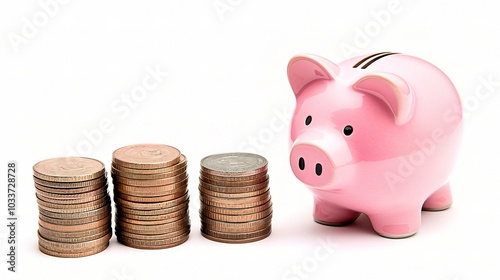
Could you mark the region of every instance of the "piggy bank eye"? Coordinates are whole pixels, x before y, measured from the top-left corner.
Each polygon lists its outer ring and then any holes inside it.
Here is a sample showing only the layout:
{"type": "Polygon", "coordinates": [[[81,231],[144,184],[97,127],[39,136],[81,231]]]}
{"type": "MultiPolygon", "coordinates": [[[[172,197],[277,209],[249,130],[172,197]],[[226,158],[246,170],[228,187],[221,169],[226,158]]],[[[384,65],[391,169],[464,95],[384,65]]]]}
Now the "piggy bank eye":
{"type": "Polygon", "coordinates": [[[305,125],[307,126],[312,122],[312,118],[310,115],[306,117],[305,121],[305,125]]]}
{"type": "Polygon", "coordinates": [[[353,127],[350,125],[348,125],[344,127],[343,132],[345,136],[350,136],[353,132],[353,127]]]}

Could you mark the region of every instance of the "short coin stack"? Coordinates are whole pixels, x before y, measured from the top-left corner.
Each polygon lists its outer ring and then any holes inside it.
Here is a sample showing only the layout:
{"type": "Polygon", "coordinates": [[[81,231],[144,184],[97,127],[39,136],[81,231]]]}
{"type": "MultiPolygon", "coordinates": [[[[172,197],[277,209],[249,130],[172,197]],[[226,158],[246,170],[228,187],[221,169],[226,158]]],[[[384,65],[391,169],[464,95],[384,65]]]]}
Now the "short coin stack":
{"type": "Polygon", "coordinates": [[[138,144],[119,148],[113,154],[112,173],[114,188],[114,199],[116,207],[116,226],[115,231],[118,241],[127,246],[142,249],[159,249],[172,247],[182,244],[188,239],[190,231],[190,223],[188,211],[189,198],[187,188],[188,181],[187,168],[187,160],[175,147],[159,144],[138,144]]]}
{"type": "Polygon", "coordinates": [[[202,235],[211,240],[228,243],[244,243],[262,240],[271,234],[272,205],[269,187],[269,177],[267,173],[267,161],[263,156],[247,153],[226,153],[208,156],[201,160],[200,181],[199,187],[201,207],[200,211],[202,235]]]}
{"type": "Polygon", "coordinates": [[[111,211],[110,200],[107,190],[107,178],[103,163],[94,159],[77,157],[50,158],[33,165],[33,172],[39,211],[39,227],[38,234],[40,251],[48,255],[59,257],[82,257],[92,255],[100,252],[107,248],[112,234],[111,227],[111,211]]]}

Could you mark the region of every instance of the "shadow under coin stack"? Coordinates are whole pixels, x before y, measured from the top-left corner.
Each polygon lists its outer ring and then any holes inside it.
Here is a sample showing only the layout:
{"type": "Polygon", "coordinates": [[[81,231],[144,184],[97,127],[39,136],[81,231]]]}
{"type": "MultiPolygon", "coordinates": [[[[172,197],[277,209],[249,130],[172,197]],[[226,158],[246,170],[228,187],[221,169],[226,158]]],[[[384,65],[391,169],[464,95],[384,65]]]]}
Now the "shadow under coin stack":
{"type": "Polygon", "coordinates": [[[32,166],[39,210],[39,250],[48,255],[59,257],[82,257],[92,255],[100,252],[107,248],[112,235],[111,226],[111,212],[110,199],[107,190],[107,178],[103,163],[94,159],[75,157],[67,157],[44,160],[32,166]]]}
{"type": "Polygon", "coordinates": [[[115,231],[118,241],[127,246],[142,249],[161,249],[180,245],[188,239],[190,231],[190,222],[188,212],[189,198],[187,188],[188,181],[187,168],[187,160],[177,149],[166,145],[156,144],[139,144],[120,148],[113,153],[112,173],[114,188],[114,199],[116,207],[116,226],[115,231]]]}
{"type": "Polygon", "coordinates": [[[269,177],[267,173],[267,161],[263,156],[247,153],[226,153],[208,156],[201,160],[200,181],[199,187],[201,207],[200,211],[202,235],[211,240],[228,243],[244,243],[262,240],[271,234],[272,205],[269,187],[269,177]]]}

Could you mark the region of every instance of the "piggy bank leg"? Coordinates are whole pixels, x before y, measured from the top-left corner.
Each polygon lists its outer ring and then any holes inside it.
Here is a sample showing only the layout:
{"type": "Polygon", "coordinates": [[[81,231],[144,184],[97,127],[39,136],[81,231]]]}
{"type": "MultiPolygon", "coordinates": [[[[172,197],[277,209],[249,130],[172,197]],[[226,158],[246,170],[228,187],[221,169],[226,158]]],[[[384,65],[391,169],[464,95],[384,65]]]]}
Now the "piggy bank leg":
{"type": "Polygon", "coordinates": [[[450,185],[451,184],[447,183],[444,185],[430,196],[424,203],[422,209],[428,211],[439,211],[447,209],[451,206],[452,202],[452,197],[451,192],[450,185]]]}
{"type": "Polygon", "coordinates": [[[405,207],[405,209],[398,209],[397,211],[380,214],[367,214],[370,220],[375,231],[380,235],[384,237],[391,238],[404,238],[409,237],[415,234],[420,226],[421,220],[421,209],[419,205],[414,205],[414,207],[405,207]]]}
{"type": "Polygon", "coordinates": [[[355,221],[359,217],[360,213],[337,206],[327,202],[325,202],[315,197],[314,206],[313,217],[316,222],[324,225],[335,226],[341,226],[349,224],[355,221]]]}

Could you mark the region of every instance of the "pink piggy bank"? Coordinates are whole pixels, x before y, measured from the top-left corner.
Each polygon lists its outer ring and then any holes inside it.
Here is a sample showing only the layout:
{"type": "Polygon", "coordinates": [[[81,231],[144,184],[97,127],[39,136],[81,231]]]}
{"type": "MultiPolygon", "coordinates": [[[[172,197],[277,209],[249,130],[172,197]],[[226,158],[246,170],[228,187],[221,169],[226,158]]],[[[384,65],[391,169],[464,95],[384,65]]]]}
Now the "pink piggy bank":
{"type": "Polygon", "coordinates": [[[290,162],[294,175],[312,191],[314,196],[314,220],[321,224],[339,226],[353,223],[362,212],[368,216],[375,231],[382,236],[392,238],[408,237],[416,233],[421,223],[421,209],[434,211],[446,209],[452,204],[449,178],[456,160],[462,133],[462,113],[459,95],[449,78],[435,66],[419,58],[401,54],[385,52],[349,59],[337,65],[322,57],[304,54],[293,57],[288,64],[288,78],[297,102],[290,130],[290,162]]]}

